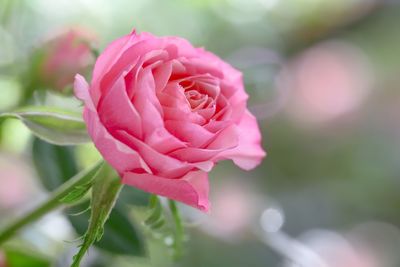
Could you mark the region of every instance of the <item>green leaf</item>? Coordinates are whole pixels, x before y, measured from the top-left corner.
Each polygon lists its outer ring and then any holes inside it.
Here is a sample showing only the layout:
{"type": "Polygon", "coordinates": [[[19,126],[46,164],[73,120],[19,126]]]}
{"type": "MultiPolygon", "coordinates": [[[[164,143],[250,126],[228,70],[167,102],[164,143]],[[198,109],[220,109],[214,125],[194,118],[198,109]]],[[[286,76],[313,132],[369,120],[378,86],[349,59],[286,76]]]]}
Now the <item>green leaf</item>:
{"type": "Polygon", "coordinates": [[[24,249],[25,250],[20,250],[12,248],[6,248],[4,250],[6,262],[8,267],[28,267],[26,266],[33,267],[48,267],[52,266],[50,260],[43,256],[38,255],[38,253],[24,249]]]}
{"type": "Polygon", "coordinates": [[[40,139],[35,137],[33,141],[32,150],[32,156],[34,165],[40,179],[40,180],[45,188],[50,191],[53,191],[69,179],[78,172],[76,161],[74,155],[74,151],[72,147],[62,146],[58,146],[45,142],[40,139]]]}
{"type": "Polygon", "coordinates": [[[104,226],[114,206],[122,187],[120,180],[116,172],[107,164],[103,163],[102,167],[96,175],[92,189],[91,210],[89,225],[87,230],[83,237],[83,241],[78,252],[74,257],[71,267],[79,267],[81,261],[85,254],[93,243],[100,240],[102,238],[104,231],[104,226]]]}
{"type": "MultiPolygon", "coordinates": [[[[124,206],[118,202],[112,211],[108,220],[105,224],[105,231],[103,237],[99,242],[95,243],[95,246],[99,248],[114,254],[134,256],[144,256],[146,253],[143,237],[136,227],[136,226],[126,214],[123,210],[124,206]]],[[[70,215],[68,216],[74,228],[79,235],[84,235],[90,215],[89,211],[78,216],[70,215]]],[[[85,205],[80,205],[68,211],[76,212],[83,211],[85,210],[85,205]]]]}
{"type": "Polygon", "coordinates": [[[19,109],[13,112],[9,112],[0,114],[0,120],[6,118],[15,118],[20,120],[38,137],[52,144],[65,145],[79,144],[83,143],[90,142],[90,138],[87,134],[85,123],[81,117],[81,114],[70,111],[52,107],[34,106],[19,109]]]}

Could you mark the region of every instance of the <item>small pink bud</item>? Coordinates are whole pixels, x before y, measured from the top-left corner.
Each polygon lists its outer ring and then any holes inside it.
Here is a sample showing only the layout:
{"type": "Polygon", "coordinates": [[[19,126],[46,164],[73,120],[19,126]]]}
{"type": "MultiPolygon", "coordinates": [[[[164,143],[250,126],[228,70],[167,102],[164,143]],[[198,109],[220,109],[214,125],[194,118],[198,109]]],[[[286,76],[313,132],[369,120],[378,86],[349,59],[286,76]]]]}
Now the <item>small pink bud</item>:
{"type": "Polygon", "coordinates": [[[95,59],[91,50],[91,43],[95,42],[96,39],[93,34],[88,31],[83,30],[79,28],[73,28],[66,31],[60,32],[45,41],[42,47],[38,52],[41,53],[41,57],[39,61],[37,73],[40,85],[47,89],[51,89],[63,93],[67,93],[72,87],[74,76],[78,73],[87,73],[89,69],[93,64],[95,59]]]}

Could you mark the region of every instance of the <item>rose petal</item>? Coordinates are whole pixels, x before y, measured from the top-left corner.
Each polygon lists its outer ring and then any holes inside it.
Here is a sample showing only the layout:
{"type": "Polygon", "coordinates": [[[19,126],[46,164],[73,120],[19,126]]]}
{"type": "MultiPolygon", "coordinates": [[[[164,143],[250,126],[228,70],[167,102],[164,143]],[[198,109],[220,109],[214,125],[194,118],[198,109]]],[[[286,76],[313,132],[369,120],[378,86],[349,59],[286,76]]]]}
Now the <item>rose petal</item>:
{"type": "Polygon", "coordinates": [[[211,62],[217,66],[216,68],[222,71],[223,73],[224,80],[225,80],[231,84],[235,85],[236,89],[237,88],[243,87],[242,73],[238,70],[234,68],[230,65],[229,64],[224,62],[221,58],[214,54],[201,48],[197,48],[198,55],[202,55],[201,56],[205,62],[211,62]]]}
{"type": "Polygon", "coordinates": [[[217,63],[208,61],[206,59],[196,57],[198,58],[189,58],[181,60],[183,64],[186,68],[188,73],[191,74],[197,75],[202,74],[208,74],[212,76],[223,80],[224,76],[223,72],[219,69],[219,65],[217,63]]]}
{"type": "Polygon", "coordinates": [[[230,115],[231,120],[236,121],[234,122],[239,122],[243,115],[246,109],[247,102],[248,96],[246,92],[240,90],[236,90],[238,91],[232,95],[228,100],[229,104],[232,108],[232,112],[230,115]]]}
{"type": "Polygon", "coordinates": [[[133,32],[133,34],[126,35],[116,40],[109,44],[99,56],[96,62],[94,67],[92,81],[98,80],[108,70],[124,51],[124,47],[131,45],[134,40],[136,36],[133,32]]]}
{"type": "Polygon", "coordinates": [[[178,82],[174,81],[173,82],[169,82],[165,88],[160,92],[157,93],[157,96],[160,102],[163,106],[174,107],[180,107],[185,108],[189,113],[190,109],[190,106],[184,93],[184,92],[178,82]]]}
{"type": "Polygon", "coordinates": [[[172,151],[177,149],[187,147],[187,144],[178,139],[169,132],[164,128],[159,128],[155,130],[150,135],[146,137],[145,142],[147,144],[151,147],[158,151],[158,152],[163,154],[167,154],[172,151]]]}
{"type": "Polygon", "coordinates": [[[141,40],[126,48],[126,49],[114,63],[107,73],[105,73],[101,80],[100,85],[100,92],[103,93],[109,89],[124,72],[127,73],[138,61],[141,56],[146,54],[154,50],[158,50],[162,44],[160,39],[154,38],[149,39],[141,40]]]}
{"type": "Polygon", "coordinates": [[[121,174],[126,171],[139,170],[147,172],[152,173],[152,172],[148,166],[139,154],[134,150],[133,150],[126,145],[120,142],[110,135],[104,127],[100,122],[98,116],[96,112],[85,107],[83,117],[87,124],[89,134],[97,148],[103,156],[103,158],[121,174]]]}
{"type": "Polygon", "coordinates": [[[127,145],[140,154],[143,159],[153,171],[153,173],[164,177],[173,178],[179,177],[183,175],[193,168],[194,166],[171,157],[160,153],[150,146],[142,141],[130,135],[126,131],[120,130],[111,133],[115,136],[118,140],[127,145]]]}
{"type": "Polygon", "coordinates": [[[222,121],[210,120],[205,126],[204,124],[204,128],[211,132],[216,133],[232,124],[232,122],[230,121],[222,121]]]}
{"type": "Polygon", "coordinates": [[[207,173],[200,171],[191,171],[181,178],[179,179],[169,179],[149,174],[139,174],[131,172],[125,173],[122,179],[122,183],[130,185],[151,193],[167,197],[168,198],[179,201],[203,211],[209,211],[209,205],[208,195],[209,191],[209,185],[207,173]]]}
{"type": "MultiPolygon", "coordinates": [[[[155,91],[155,83],[154,78],[152,75],[151,68],[148,68],[141,70],[139,74],[137,83],[133,85],[135,91],[133,96],[132,103],[140,113],[146,112],[149,104],[153,105],[152,109],[159,115],[153,114],[153,115],[159,117],[156,119],[161,119],[163,111],[160,104],[159,100],[157,98],[155,91]]],[[[151,118],[154,119],[156,118],[151,118]]]]}
{"type": "Polygon", "coordinates": [[[162,106],[164,115],[164,120],[168,120],[187,121],[202,125],[205,123],[205,119],[200,115],[191,111],[190,106],[187,100],[181,87],[175,82],[170,82],[162,91],[157,94],[157,96],[162,106]]]}
{"type": "Polygon", "coordinates": [[[90,100],[89,86],[84,77],[78,74],[76,74],[74,84],[74,93],[77,98],[83,101],[84,101],[85,105],[91,105],[93,106],[91,99],[90,100]]]}
{"type": "Polygon", "coordinates": [[[173,135],[177,137],[181,140],[188,143],[190,146],[197,147],[201,147],[205,144],[209,142],[214,136],[214,134],[208,131],[203,127],[197,124],[189,122],[183,121],[176,121],[168,120],[164,123],[167,130],[173,135]]]}
{"type": "Polygon", "coordinates": [[[186,40],[182,38],[174,36],[166,36],[164,37],[160,37],[161,40],[166,44],[165,48],[167,48],[170,52],[171,56],[173,56],[176,58],[180,58],[197,56],[197,53],[196,48],[194,48],[192,44],[186,40]],[[175,49],[172,48],[175,47],[175,49]]]}
{"type": "Polygon", "coordinates": [[[142,121],[139,114],[130,101],[126,92],[124,80],[121,77],[114,85],[110,90],[106,96],[102,97],[98,107],[98,112],[104,125],[106,125],[107,129],[122,129],[139,138],[143,137],[142,136],[142,121]]]}
{"type": "Polygon", "coordinates": [[[155,82],[156,92],[158,92],[165,88],[168,82],[172,72],[172,62],[170,61],[154,69],[153,74],[155,82]]]}
{"type": "Polygon", "coordinates": [[[208,161],[212,162],[217,161],[218,155],[219,155],[228,149],[232,149],[238,145],[238,137],[237,126],[233,124],[214,135],[209,145],[205,148],[199,148],[189,147],[175,150],[169,154],[176,158],[181,160],[186,161],[193,163],[198,162],[204,162],[208,161]]]}
{"type": "Polygon", "coordinates": [[[150,169],[138,153],[114,138],[110,135],[101,122],[95,109],[89,93],[89,88],[87,83],[83,77],[79,75],[76,75],[74,86],[74,90],[77,97],[85,102],[85,106],[83,114],[83,117],[87,125],[88,132],[97,148],[103,156],[105,160],[109,162],[120,174],[129,170],[142,170],[151,173],[150,169]]]}
{"type": "MultiPolygon", "coordinates": [[[[157,50],[150,51],[145,54],[140,56],[133,66],[128,76],[132,79],[127,87],[127,92],[131,100],[136,91],[141,86],[137,86],[138,81],[143,70],[146,69],[151,70],[153,73],[157,67],[161,67],[164,66],[164,62],[168,61],[169,56],[167,52],[159,49],[157,50]]],[[[151,74],[153,80],[156,81],[153,74],[151,74]]]]}
{"type": "Polygon", "coordinates": [[[113,65],[120,57],[125,50],[139,40],[134,31],[130,34],[122,37],[114,41],[110,44],[106,48],[100,55],[96,61],[93,72],[92,80],[91,84],[92,84],[91,94],[96,107],[99,100],[101,94],[100,83],[103,77],[110,69],[113,65]]]}
{"type": "Polygon", "coordinates": [[[206,121],[202,116],[195,112],[188,111],[184,108],[177,108],[179,107],[174,108],[163,106],[164,120],[179,121],[184,121],[194,123],[200,125],[204,125],[206,121]]]}
{"type": "Polygon", "coordinates": [[[99,78],[103,76],[113,65],[121,56],[124,51],[136,43],[151,38],[155,38],[152,34],[143,32],[145,33],[137,34],[133,30],[131,33],[113,41],[113,42],[109,44],[99,56],[94,67],[93,73],[92,82],[100,80],[99,78]]]}
{"type": "Polygon", "coordinates": [[[146,139],[156,131],[156,130],[164,127],[164,123],[163,119],[161,115],[151,103],[147,100],[143,100],[138,109],[140,110],[142,119],[142,128],[144,132],[144,138],[146,139]]]}
{"type": "Polygon", "coordinates": [[[227,149],[232,148],[237,146],[239,142],[239,132],[238,128],[235,124],[231,124],[217,133],[215,135],[211,142],[207,145],[207,149],[227,149]]]}
{"type": "Polygon", "coordinates": [[[246,110],[244,114],[242,119],[238,125],[239,135],[239,144],[236,148],[222,152],[218,159],[232,159],[236,165],[243,169],[248,170],[255,168],[259,164],[266,154],[260,145],[261,141],[261,136],[256,119],[250,112],[246,110]]]}

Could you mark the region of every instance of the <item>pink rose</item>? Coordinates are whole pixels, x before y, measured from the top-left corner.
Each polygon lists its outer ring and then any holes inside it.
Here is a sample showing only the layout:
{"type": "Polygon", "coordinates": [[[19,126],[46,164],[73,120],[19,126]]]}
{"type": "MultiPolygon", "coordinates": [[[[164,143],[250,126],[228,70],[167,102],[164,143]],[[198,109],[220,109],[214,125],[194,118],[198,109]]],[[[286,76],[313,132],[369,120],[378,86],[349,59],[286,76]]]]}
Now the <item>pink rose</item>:
{"type": "Polygon", "coordinates": [[[91,52],[90,43],[94,41],[95,37],[89,32],[79,29],[69,29],[68,31],[62,32],[50,38],[44,43],[39,52],[41,56],[40,62],[38,68],[38,75],[40,83],[47,88],[55,90],[62,93],[68,86],[73,84],[75,74],[85,72],[93,64],[95,59],[91,52]]]}
{"type": "Polygon", "coordinates": [[[201,48],[195,48],[186,40],[176,37],[156,37],[148,33],[136,34],[134,32],[111,43],[101,55],[96,62],[90,87],[81,75],[77,75],[75,82],[75,95],[85,102],[84,118],[88,126],[88,131],[96,146],[105,159],[118,171],[124,183],[149,192],[177,200],[205,211],[209,208],[208,194],[209,186],[207,174],[218,160],[231,159],[240,167],[247,170],[252,169],[260,163],[265,154],[260,146],[261,136],[255,117],[246,109],[247,95],[244,90],[241,73],[211,53],[201,48]]]}

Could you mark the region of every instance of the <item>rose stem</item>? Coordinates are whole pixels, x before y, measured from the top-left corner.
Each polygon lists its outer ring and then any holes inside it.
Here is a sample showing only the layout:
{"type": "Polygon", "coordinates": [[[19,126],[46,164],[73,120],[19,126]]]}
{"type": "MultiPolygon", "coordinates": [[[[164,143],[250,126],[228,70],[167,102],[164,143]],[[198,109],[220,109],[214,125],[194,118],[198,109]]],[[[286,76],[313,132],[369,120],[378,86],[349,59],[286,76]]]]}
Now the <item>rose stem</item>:
{"type": "Polygon", "coordinates": [[[69,194],[73,189],[90,181],[99,168],[101,163],[99,163],[86,170],[80,172],[71,178],[52,193],[48,199],[33,210],[12,222],[0,230],[0,244],[6,241],[21,229],[39,219],[39,218],[63,204],[61,200],[69,194]]]}
{"type": "Polygon", "coordinates": [[[184,229],[179,211],[175,201],[171,200],[169,200],[169,205],[175,225],[175,229],[174,252],[174,258],[175,260],[179,260],[182,254],[182,248],[184,237],[184,229]]]}

